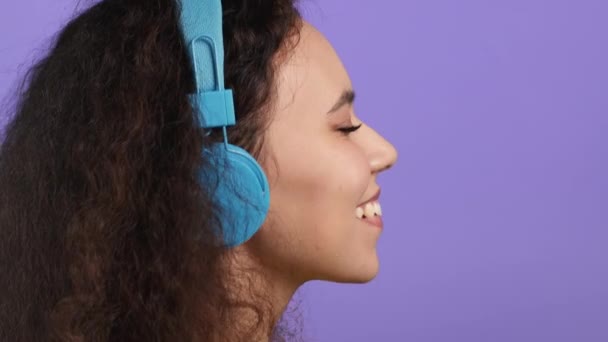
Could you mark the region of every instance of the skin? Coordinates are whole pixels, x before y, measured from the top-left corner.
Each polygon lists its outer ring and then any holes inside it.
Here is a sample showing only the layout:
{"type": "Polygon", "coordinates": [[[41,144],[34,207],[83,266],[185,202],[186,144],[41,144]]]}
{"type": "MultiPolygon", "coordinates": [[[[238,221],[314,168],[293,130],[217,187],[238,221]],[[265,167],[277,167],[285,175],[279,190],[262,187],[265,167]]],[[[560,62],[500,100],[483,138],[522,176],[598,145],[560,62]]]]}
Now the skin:
{"type": "Polygon", "coordinates": [[[311,25],[304,20],[299,43],[289,58],[279,66],[276,82],[277,93],[272,121],[265,135],[263,154],[268,156],[262,164],[270,183],[270,212],[262,228],[248,241],[235,249],[241,264],[254,260],[263,267],[267,285],[272,287],[276,302],[284,308],[297,288],[309,280],[324,280],[338,282],[363,283],[372,280],[378,273],[379,265],[376,246],[381,230],[355,217],[355,208],[374,195],[379,188],[377,181],[378,174],[393,165],[397,158],[397,149],[364,122],[361,128],[347,136],[336,129],[362,123],[355,113],[352,104],[346,103],[331,114],[327,114],[345,90],[352,90],[352,83],[340,59],[327,39],[311,25]]]}

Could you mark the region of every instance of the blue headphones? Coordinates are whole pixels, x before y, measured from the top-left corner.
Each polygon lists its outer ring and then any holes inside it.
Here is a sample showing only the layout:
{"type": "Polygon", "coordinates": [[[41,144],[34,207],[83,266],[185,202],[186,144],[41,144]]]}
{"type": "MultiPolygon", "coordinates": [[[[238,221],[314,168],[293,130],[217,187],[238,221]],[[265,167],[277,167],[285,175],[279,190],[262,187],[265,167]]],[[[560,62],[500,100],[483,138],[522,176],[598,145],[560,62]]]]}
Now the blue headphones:
{"type": "Polygon", "coordinates": [[[223,127],[224,143],[216,143],[202,151],[205,158],[210,161],[210,166],[200,171],[199,178],[201,185],[208,188],[220,206],[218,216],[222,227],[221,233],[225,245],[231,247],[244,243],[258,231],[265,219],[269,208],[270,198],[268,180],[263,170],[254,158],[244,149],[228,143],[226,126],[235,125],[235,116],[232,89],[224,89],[224,53],[222,23],[222,7],[221,0],[181,0],[181,26],[190,59],[192,63],[196,82],[196,94],[189,94],[190,101],[198,116],[203,128],[223,127]]]}

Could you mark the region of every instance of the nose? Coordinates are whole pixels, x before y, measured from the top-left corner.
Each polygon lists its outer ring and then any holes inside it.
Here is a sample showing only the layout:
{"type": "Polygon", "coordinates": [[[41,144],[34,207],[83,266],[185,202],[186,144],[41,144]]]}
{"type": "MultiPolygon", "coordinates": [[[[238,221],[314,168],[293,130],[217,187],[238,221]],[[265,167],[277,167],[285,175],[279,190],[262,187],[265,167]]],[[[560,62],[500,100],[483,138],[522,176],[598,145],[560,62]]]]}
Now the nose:
{"type": "Polygon", "coordinates": [[[395,147],[383,137],[370,127],[364,124],[365,132],[366,133],[361,135],[364,139],[363,143],[369,160],[372,173],[376,174],[384,171],[392,167],[396,162],[398,157],[398,153],[395,147]]]}

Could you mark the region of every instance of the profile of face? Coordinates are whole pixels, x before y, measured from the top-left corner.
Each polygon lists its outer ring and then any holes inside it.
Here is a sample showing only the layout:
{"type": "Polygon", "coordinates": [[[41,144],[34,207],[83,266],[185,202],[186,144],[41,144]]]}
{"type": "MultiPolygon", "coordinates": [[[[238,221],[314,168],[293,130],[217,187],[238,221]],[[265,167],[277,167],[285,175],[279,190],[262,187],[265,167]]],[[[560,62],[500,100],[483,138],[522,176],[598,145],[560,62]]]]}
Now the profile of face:
{"type": "Polygon", "coordinates": [[[367,282],[375,277],[379,268],[376,246],[382,230],[357,216],[357,207],[374,196],[380,188],[376,181],[378,174],[396,162],[397,152],[393,146],[356,116],[351,102],[343,94],[352,89],[351,81],[336,52],[321,33],[308,23],[304,21],[299,41],[289,58],[278,68],[276,78],[277,96],[269,129],[265,132],[263,152],[265,156],[262,166],[268,176],[271,198],[269,216],[260,230],[246,243],[263,260],[264,264],[282,276],[300,283],[315,279],[339,282],[367,282]],[[363,124],[358,130],[347,134],[338,129],[363,124]]]}

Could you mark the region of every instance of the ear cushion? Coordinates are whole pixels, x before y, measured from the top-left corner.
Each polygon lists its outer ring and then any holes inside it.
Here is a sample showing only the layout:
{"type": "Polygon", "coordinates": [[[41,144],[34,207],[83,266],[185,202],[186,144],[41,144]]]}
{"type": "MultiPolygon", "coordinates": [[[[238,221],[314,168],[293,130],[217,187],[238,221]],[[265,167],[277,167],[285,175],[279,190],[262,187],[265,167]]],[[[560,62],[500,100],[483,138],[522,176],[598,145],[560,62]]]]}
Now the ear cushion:
{"type": "Polygon", "coordinates": [[[227,246],[232,247],[242,244],[251,238],[259,229],[265,220],[268,212],[270,201],[270,190],[267,178],[263,170],[256,160],[246,150],[234,145],[222,143],[215,143],[203,151],[205,158],[210,161],[209,168],[201,171],[199,179],[209,188],[220,207],[221,212],[217,214],[221,224],[223,240],[227,246]]]}

